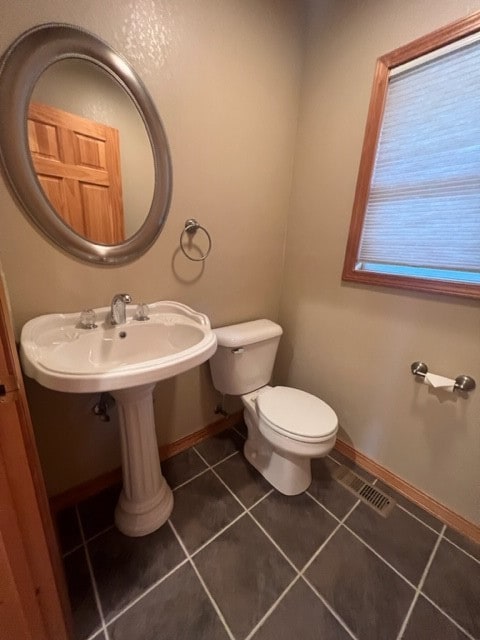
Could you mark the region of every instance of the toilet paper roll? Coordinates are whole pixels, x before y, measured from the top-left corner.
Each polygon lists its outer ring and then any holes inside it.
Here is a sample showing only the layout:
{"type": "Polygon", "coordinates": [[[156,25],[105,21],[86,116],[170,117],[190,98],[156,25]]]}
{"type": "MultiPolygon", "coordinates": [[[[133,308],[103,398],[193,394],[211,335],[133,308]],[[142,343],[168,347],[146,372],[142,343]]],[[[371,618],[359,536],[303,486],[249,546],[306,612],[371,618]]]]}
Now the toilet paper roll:
{"type": "Polygon", "coordinates": [[[455,380],[439,375],[428,372],[425,376],[424,383],[437,389],[444,389],[442,390],[453,392],[455,383],[455,380]]]}

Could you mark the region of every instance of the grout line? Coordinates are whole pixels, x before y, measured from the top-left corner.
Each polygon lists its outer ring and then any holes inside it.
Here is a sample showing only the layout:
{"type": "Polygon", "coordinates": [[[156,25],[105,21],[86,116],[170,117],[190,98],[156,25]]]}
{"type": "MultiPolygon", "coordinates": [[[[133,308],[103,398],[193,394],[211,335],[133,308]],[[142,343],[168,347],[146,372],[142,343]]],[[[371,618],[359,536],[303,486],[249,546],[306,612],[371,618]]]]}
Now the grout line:
{"type": "Polygon", "coordinates": [[[209,469],[211,469],[219,465],[228,459],[238,454],[240,452],[237,450],[227,455],[220,460],[212,464],[210,464],[200,452],[194,447],[195,451],[202,461],[206,464],[209,469]]]}
{"type": "Polygon", "coordinates": [[[113,623],[131,608],[141,600],[149,593],[157,587],[167,579],[181,567],[189,562],[188,558],[184,558],[184,559],[161,578],[151,585],[149,587],[133,600],[129,602],[126,606],[109,621],[107,626],[109,626],[113,623]]]}
{"type": "MultiPolygon", "coordinates": [[[[202,461],[207,465],[208,469],[209,469],[213,468],[211,466],[204,457],[196,448],[194,445],[193,448],[202,461]]],[[[223,459],[222,460],[223,462],[223,459]]]]}
{"type": "Polygon", "coordinates": [[[113,524],[109,526],[93,535],[85,541],[86,544],[92,541],[98,537],[111,530],[115,528],[115,525],[113,524]]]}
{"type": "Polygon", "coordinates": [[[310,582],[306,576],[302,574],[301,577],[308,586],[319,599],[322,603],[327,609],[330,613],[350,636],[354,640],[358,640],[353,632],[329,603],[320,593],[310,582]]]}
{"type": "Polygon", "coordinates": [[[297,573],[299,571],[296,567],[284,552],[273,539],[253,515],[250,510],[254,505],[248,509],[246,509],[234,492],[230,488],[212,467],[212,472],[241,506],[250,517],[257,525],[281,554],[294,569],[297,573]]]}
{"type": "MultiPolygon", "coordinates": [[[[296,577],[278,598],[250,633],[245,640],[249,640],[253,635],[274,611],[300,577],[311,587],[303,574],[304,572],[318,555],[341,526],[341,520],[331,533],[322,544],[312,557],[300,571],[298,569],[258,521],[254,517],[250,512],[248,514],[262,531],[274,546],[289,563],[293,568],[297,575],[296,577]]],[[[353,640],[357,640],[353,635],[344,622],[339,616],[323,598],[314,590],[315,595],[319,596],[322,602],[343,628],[347,629],[353,640]]],[[[344,518],[345,520],[357,505],[359,501],[358,500],[353,507],[347,513],[344,518]]]]}
{"type": "Polygon", "coordinates": [[[396,501],[396,506],[410,516],[422,524],[433,532],[438,535],[442,529],[438,530],[434,529],[434,528],[426,523],[420,518],[414,514],[412,512],[396,501]]]}
{"type": "Polygon", "coordinates": [[[398,634],[395,640],[401,640],[411,616],[415,605],[428,573],[446,529],[446,525],[445,524],[439,534],[419,582],[412,600],[398,634]]]}
{"type": "Polygon", "coordinates": [[[307,563],[303,567],[300,573],[303,575],[304,573],[309,567],[317,557],[320,553],[336,532],[337,532],[357,506],[361,502],[358,499],[355,503],[345,515],[341,520],[335,517],[338,523],[337,525],[331,533],[317,550],[307,563]]]}
{"type": "MultiPolygon", "coordinates": [[[[87,544],[103,534],[115,528],[115,524],[111,524],[113,525],[110,525],[104,529],[96,533],[89,538],[85,538],[85,544],[87,544]]],[[[66,557],[79,549],[83,546],[85,546],[83,542],[66,552],[62,555],[62,558],[66,558],[66,557]]]]}
{"type": "Polygon", "coordinates": [[[415,590],[416,586],[407,578],[401,574],[399,570],[392,565],[371,546],[362,538],[346,524],[344,522],[343,526],[366,547],[373,553],[392,570],[400,577],[411,587],[415,590]]]}
{"type": "Polygon", "coordinates": [[[235,639],[219,607],[210,592],[193,560],[175,528],[170,520],[167,521],[170,527],[187,557],[188,560],[193,569],[214,609],[223,625],[227,634],[231,640],[235,640],[235,639]]]}
{"type": "Polygon", "coordinates": [[[181,483],[173,488],[172,487],[172,492],[174,492],[179,489],[190,483],[190,482],[203,475],[208,471],[209,471],[209,467],[207,467],[201,471],[185,481],[181,483]]]}
{"type": "MultiPolygon", "coordinates": [[[[196,445],[192,445],[190,448],[194,451],[197,456],[209,467],[210,466],[201,455],[196,448],[196,445]]],[[[200,444],[199,442],[198,444],[200,444]]]]}
{"type": "Polygon", "coordinates": [[[193,559],[196,555],[204,549],[212,542],[221,535],[246,514],[245,510],[238,515],[230,522],[211,537],[199,547],[193,551],[192,551],[190,555],[193,559]]]}
{"type": "Polygon", "coordinates": [[[70,549],[62,554],[62,559],[64,559],[76,551],[77,551],[83,547],[84,546],[83,542],[70,549]]]}
{"type": "Polygon", "coordinates": [[[480,559],[477,558],[461,547],[457,544],[453,542],[446,536],[444,536],[444,539],[450,544],[455,547],[460,551],[462,552],[468,557],[475,562],[475,563],[480,564],[480,559]]]}
{"type": "Polygon", "coordinates": [[[243,440],[245,440],[248,438],[238,430],[236,426],[234,426],[233,429],[243,440]]]}
{"type": "Polygon", "coordinates": [[[465,635],[468,640],[479,640],[473,636],[454,619],[441,608],[441,607],[422,591],[421,594],[423,598],[424,598],[457,628],[465,635]]]}
{"type": "Polygon", "coordinates": [[[83,544],[91,583],[98,612],[100,617],[102,629],[106,640],[109,640],[109,636],[105,621],[104,615],[94,574],[89,552],[85,539],[85,535],[78,508],[76,505],[75,510],[83,544]]]}
{"type": "Polygon", "coordinates": [[[209,466],[212,469],[221,464],[227,460],[239,454],[239,451],[234,451],[233,453],[229,454],[221,460],[209,466]]]}
{"type": "Polygon", "coordinates": [[[358,499],[348,512],[344,516],[340,521],[337,517],[338,524],[312,557],[304,566],[301,571],[300,574],[305,583],[311,588],[314,593],[321,601],[326,608],[337,621],[348,633],[354,640],[357,640],[357,638],[346,624],[341,617],[322,595],[318,591],[310,582],[305,575],[305,572],[311,565],[328,543],[338,531],[350,515],[353,512],[360,502],[358,499]]]}
{"type": "Polygon", "coordinates": [[[176,486],[172,490],[173,492],[188,484],[192,481],[206,473],[208,471],[221,464],[228,459],[233,457],[239,453],[236,451],[226,456],[226,457],[212,465],[208,464],[206,460],[195,450],[199,458],[207,465],[206,468],[201,471],[185,481],[176,486]]]}
{"type": "MultiPolygon", "coordinates": [[[[342,519],[337,516],[331,511],[322,503],[314,496],[308,491],[304,492],[318,505],[323,508],[326,512],[328,514],[332,517],[339,523],[343,522],[344,517],[342,519]]],[[[358,499],[354,506],[350,510],[349,509],[348,516],[359,503],[360,505],[360,500],[358,499]]]]}
{"type": "Polygon", "coordinates": [[[194,557],[207,546],[218,537],[244,516],[252,509],[260,503],[274,491],[272,489],[254,503],[248,508],[242,507],[245,509],[229,523],[200,546],[200,547],[190,554],[192,558],[194,557]]]}
{"type": "Polygon", "coordinates": [[[300,574],[297,574],[289,584],[257,623],[246,637],[245,640],[250,640],[271,614],[277,607],[287,594],[293,587],[297,583],[300,578],[300,574]]]}
{"type": "Polygon", "coordinates": [[[250,517],[277,550],[289,564],[294,570],[298,575],[299,570],[286,554],[265,529],[254,516],[251,512],[247,512],[250,517]]]}
{"type": "Polygon", "coordinates": [[[256,501],[249,507],[247,509],[248,512],[252,510],[254,508],[265,499],[272,494],[275,490],[276,489],[272,488],[263,496],[256,501]]]}

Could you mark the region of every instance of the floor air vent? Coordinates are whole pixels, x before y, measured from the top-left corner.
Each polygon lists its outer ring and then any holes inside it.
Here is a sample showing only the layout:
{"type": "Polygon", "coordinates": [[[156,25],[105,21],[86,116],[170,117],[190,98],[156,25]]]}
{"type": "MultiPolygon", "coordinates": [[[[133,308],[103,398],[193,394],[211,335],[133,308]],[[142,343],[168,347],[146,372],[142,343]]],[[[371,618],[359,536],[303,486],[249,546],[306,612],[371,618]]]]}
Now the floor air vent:
{"type": "Polygon", "coordinates": [[[333,477],[355,495],[378,513],[385,517],[389,515],[396,503],[392,498],[361,478],[344,465],[339,465],[337,469],[333,472],[333,477]]]}

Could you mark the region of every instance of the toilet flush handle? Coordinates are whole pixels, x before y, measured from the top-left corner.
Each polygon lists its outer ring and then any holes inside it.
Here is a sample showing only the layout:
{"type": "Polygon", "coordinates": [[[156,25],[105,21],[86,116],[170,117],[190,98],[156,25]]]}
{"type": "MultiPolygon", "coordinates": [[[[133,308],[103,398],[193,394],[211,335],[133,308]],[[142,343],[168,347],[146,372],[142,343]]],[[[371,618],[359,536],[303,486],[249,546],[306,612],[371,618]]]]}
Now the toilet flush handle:
{"type": "Polygon", "coordinates": [[[244,352],[244,348],[242,347],[237,347],[239,348],[234,348],[231,350],[233,354],[240,354],[244,352]]]}

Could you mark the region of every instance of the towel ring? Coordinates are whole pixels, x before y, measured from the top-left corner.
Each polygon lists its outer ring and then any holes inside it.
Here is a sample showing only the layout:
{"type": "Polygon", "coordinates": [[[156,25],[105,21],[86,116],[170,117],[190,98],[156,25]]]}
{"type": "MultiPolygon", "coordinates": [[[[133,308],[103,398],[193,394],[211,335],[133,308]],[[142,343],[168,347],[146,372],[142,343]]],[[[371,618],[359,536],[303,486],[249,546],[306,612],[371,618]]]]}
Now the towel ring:
{"type": "Polygon", "coordinates": [[[212,246],[212,241],[209,232],[194,219],[188,219],[185,223],[184,229],[182,231],[180,237],[180,247],[185,256],[190,260],[195,261],[204,261],[208,256],[211,250],[212,246]],[[192,238],[199,229],[204,232],[208,241],[208,247],[206,251],[198,258],[192,257],[186,250],[183,243],[185,233],[192,238]]]}

